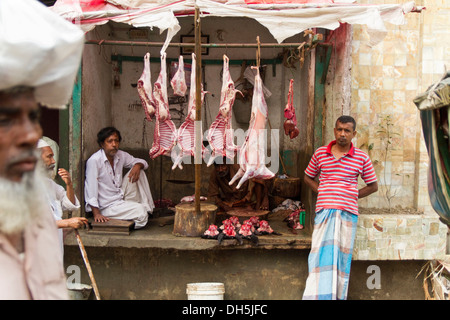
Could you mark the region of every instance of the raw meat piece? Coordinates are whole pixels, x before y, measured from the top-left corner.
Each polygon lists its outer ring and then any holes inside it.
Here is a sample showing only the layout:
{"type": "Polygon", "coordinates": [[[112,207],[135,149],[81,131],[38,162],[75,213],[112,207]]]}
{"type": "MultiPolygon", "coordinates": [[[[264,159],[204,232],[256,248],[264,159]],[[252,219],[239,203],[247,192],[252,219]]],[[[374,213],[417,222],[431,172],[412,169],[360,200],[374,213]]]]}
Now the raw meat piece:
{"type": "Polygon", "coordinates": [[[163,53],[161,57],[161,68],[159,76],[154,85],[153,95],[156,107],[156,111],[155,115],[156,119],[152,147],[149,152],[150,158],[154,159],[161,155],[169,155],[173,147],[176,143],[177,134],[177,130],[170,116],[167,92],[167,84],[166,61],[166,53],[163,53]]]}
{"type": "MultiPolygon", "coordinates": [[[[185,77],[184,64],[183,56],[180,55],[179,58],[178,67],[177,71],[173,77],[171,81],[171,85],[174,91],[174,94],[180,96],[184,96],[186,92],[187,88],[185,77]]],[[[191,84],[192,86],[192,81],[191,84]]]]}
{"type": "Polygon", "coordinates": [[[229,225],[225,227],[223,231],[226,236],[231,237],[237,236],[236,235],[236,234],[234,226],[230,225],[229,225]]]}
{"type": "Polygon", "coordinates": [[[240,234],[245,237],[250,236],[253,234],[251,228],[252,230],[252,226],[249,224],[246,224],[242,225],[239,231],[239,235],[240,234]]]}
{"type": "Polygon", "coordinates": [[[248,220],[254,227],[259,225],[259,217],[255,216],[253,216],[248,219],[248,220]]]}
{"type": "MultiPolygon", "coordinates": [[[[181,203],[185,202],[190,203],[195,201],[195,195],[191,195],[193,196],[187,196],[183,197],[180,201],[181,203]]],[[[201,196],[200,197],[200,201],[204,201],[207,200],[207,197],[201,196]]]]}
{"type": "Polygon", "coordinates": [[[204,233],[205,236],[214,237],[216,237],[219,233],[217,226],[212,224],[212,225],[209,226],[209,227],[204,233]]]}
{"type": "Polygon", "coordinates": [[[304,215],[304,209],[302,208],[294,211],[285,219],[283,220],[287,222],[288,227],[299,230],[299,229],[303,229],[304,227],[300,221],[300,214],[303,213],[304,215]]]}
{"type": "Polygon", "coordinates": [[[299,132],[299,130],[297,126],[297,123],[295,111],[293,104],[293,84],[294,80],[292,79],[291,78],[290,83],[288,95],[288,101],[284,110],[284,115],[286,119],[284,123],[284,130],[286,135],[287,135],[292,139],[298,136],[299,132]]]}
{"type": "Polygon", "coordinates": [[[286,119],[284,125],[285,134],[287,135],[292,139],[298,136],[299,132],[299,130],[298,128],[291,119],[286,119]]]}
{"type": "MultiPolygon", "coordinates": [[[[250,240],[253,244],[258,245],[259,241],[258,237],[255,234],[255,229],[250,220],[246,220],[242,225],[238,232],[238,236],[239,235],[244,239],[250,240]]],[[[240,240],[239,238],[238,241],[240,240]]]]}
{"type": "Polygon", "coordinates": [[[297,221],[294,226],[293,229],[300,230],[304,228],[305,227],[301,224],[299,223],[301,222],[297,221]]]}
{"type": "Polygon", "coordinates": [[[231,216],[229,219],[232,224],[237,228],[239,228],[241,225],[239,221],[239,218],[235,216],[231,216]]]}
{"type": "Polygon", "coordinates": [[[237,179],[241,178],[236,188],[240,188],[245,181],[253,178],[266,179],[270,179],[274,177],[274,174],[265,165],[265,152],[264,148],[265,144],[264,137],[264,130],[266,125],[268,114],[268,108],[262,90],[262,82],[258,69],[255,78],[255,83],[252,101],[252,106],[251,117],[248,132],[244,143],[241,148],[239,156],[239,162],[240,168],[238,171],[228,184],[232,185],[237,179]]]}
{"type": "Polygon", "coordinates": [[[232,225],[228,225],[217,237],[219,245],[225,239],[235,239],[241,244],[243,243],[242,238],[242,237],[238,232],[237,234],[235,229],[232,225]]]}
{"type": "Polygon", "coordinates": [[[137,88],[140,99],[145,112],[146,118],[148,121],[152,121],[156,111],[155,108],[155,104],[153,98],[151,82],[150,59],[150,55],[148,52],[144,57],[144,68],[140,78],[137,83],[137,88]]]}
{"type": "Polygon", "coordinates": [[[230,219],[226,219],[222,221],[222,226],[221,224],[220,229],[224,230],[225,229],[229,227],[233,227],[234,229],[234,226],[231,220],[230,219]]]}
{"type": "Polygon", "coordinates": [[[267,234],[273,233],[273,229],[269,226],[269,223],[265,220],[263,220],[259,222],[259,228],[257,230],[258,233],[269,233],[267,234]]]}
{"type": "Polygon", "coordinates": [[[219,112],[215,120],[211,125],[208,131],[207,138],[211,147],[211,155],[207,164],[208,167],[213,163],[216,157],[225,157],[232,159],[235,153],[239,148],[233,143],[233,134],[231,116],[232,118],[232,107],[234,103],[236,93],[238,92],[242,94],[239,90],[235,89],[234,83],[231,77],[229,69],[229,58],[225,55],[224,55],[221,96],[219,112]]]}
{"type": "MultiPolygon", "coordinates": [[[[188,108],[188,113],[185,120],[178,129],[177,134],[177,143],[180,148],[180,152],[174,161],[172,168],[172,170],[178,166],[181,170],[182,168],[181,162],[184,156],[194,156],[195,150],[195,124],[196,102],[196,58],[195,54],[192,54],[191,81],[188,108]]],[[[203,104],[204,95],[208,92],[203,91],[203,87],[202,85],[201,94],[201,104],[203,104]]],[[[202,156],[204,153],[206,148],[202,145],[202,156]]]]}
{"type": "Polygon", "coordinates": [[[245,220],[242,225],[242,226],[247,225],[249,226],[251,231],[253,232],[255,231],[255,227],[253,223],[250,219],[246,220],[245,220]]]}

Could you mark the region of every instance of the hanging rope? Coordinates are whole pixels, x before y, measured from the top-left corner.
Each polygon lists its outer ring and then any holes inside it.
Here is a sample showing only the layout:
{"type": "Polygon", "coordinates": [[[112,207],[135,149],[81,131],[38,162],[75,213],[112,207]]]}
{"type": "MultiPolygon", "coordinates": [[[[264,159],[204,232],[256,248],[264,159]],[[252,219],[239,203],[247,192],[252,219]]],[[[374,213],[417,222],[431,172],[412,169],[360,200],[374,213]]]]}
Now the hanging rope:
{"type": "Polygon", "coordinates": [[[258,71],[260,67],[260,59],[261,55],[260,50],[260,42],[259,37],[258,35],[256,39],[257,43],[256,60],[258,71]]]}

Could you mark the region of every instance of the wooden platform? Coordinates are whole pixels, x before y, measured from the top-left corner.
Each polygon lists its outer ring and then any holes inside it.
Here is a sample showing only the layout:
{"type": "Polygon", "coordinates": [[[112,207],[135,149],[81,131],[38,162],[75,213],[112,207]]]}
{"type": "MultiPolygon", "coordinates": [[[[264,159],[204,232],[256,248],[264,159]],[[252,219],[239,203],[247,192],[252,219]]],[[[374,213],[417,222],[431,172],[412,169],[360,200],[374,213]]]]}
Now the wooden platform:
{"type": "Polygon", "coordinates": [[[134,221],[126,220],[111,219],[106,222],[94,222],[96,221],[91,222],[92,229],[87,232],[90,234],[107,234],[130,235],[131,231],[133,230],[135,225],[134,221]]]}

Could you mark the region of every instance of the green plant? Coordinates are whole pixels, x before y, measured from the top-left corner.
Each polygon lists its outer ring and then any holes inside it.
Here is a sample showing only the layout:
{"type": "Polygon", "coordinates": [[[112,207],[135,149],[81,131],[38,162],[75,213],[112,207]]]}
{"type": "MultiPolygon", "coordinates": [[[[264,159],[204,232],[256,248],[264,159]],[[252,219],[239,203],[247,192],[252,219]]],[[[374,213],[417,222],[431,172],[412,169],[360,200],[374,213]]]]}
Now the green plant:
{"type": "Polygon", "coordinates": [[[382,118],[379,124],[379,129],[377,132],[380,139],[381,144],[382,156],[385,159],[383,164],[384,168],[383,173],[384,183],[381,184],[381,191],[386,199],[388,204],[389,211],[391,211],[392,200],[396,195],[396,191],[392,192],[392,185],[387,183],[387,170],[386,172],[387,161],[392,148],[393,137],[401,135],[395,131],[394,124],[390,114],[382,118]]]}

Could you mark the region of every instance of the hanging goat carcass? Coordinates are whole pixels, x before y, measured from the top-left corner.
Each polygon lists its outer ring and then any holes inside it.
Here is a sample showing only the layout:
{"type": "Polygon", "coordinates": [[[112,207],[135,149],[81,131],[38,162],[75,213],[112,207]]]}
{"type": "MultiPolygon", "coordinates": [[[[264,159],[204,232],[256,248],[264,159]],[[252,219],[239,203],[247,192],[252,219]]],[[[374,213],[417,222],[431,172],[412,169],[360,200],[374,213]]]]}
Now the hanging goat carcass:
{"type": "Polygon", "coordinates": [[[240,168],[238,171],[228,184],[232,185],[237,179],[241,178],[236,188],[240,188],[241,186],[246,180],[254,178],[263,179],[270,179],[274,177],[274,174],[265,165],[265,130],[268,114],[268,108],[264,96],[262,84],[262,80],[260,76],[259,68],[257,68],[257,72],[255,77],[254,90],[252,101],[251,117],[249,127],[245,141],[240,150],[239,157],[239,162],[240,168]]]}
{"type": "Polygon", "coordinates": [[[144,57],[144,68],[140,78],[137,83],[137,88],[138,92],[146,117],[147,121],[152,121],[152,119],[155,115],[156,110],[153,95],[151,81],[150,58],[150,53],[147,53],[144,57]]]}
{"type": "MultiPolygon", "coordinates": [[[[179,153],[174,160],[174,163],[172,167],[172,170],[178,166],[182,170],[182,164],[181,164],[183,157],[188,156],[194,156],[195,148],[195,125],[196,103],[196,57],[193,52],[192,57],[190,88],[188,108],[188,113],[184,121],[179,128],[177,132],[177,142],[180,149],[179,153]]],[[[203,84],[201,87],[201,106],[203,103],[204,96],[207,92],[203,91],[203,84]]],[[[202,154],[204,153],[206,148],[201,143],[202,150],[202,154]]]]}
{"type": "Polygon", "coordinates": [[[223,66],[222,85],[219,112],[215,120],[211,125],[208,131],[207,138],[211,148],[211,154],[207,166],[210,166],[214,161],[216,157],[225,157],[232,159],[239,148],[233,143],[232,114],[232,107],[235,100],[235,96],[237,92],[242,93],[236,89],[229,70],[229,59],[225,54],[223,58],[224,61],[223,66]]]}
{"type": "Polygon", "coordinates": [[[154,159],[161,155],[169,155],[176,142],[177,134],[177,130],[171,118],[169,108],[167,92],[167,84],[166,61],[166,53],[161,54],[161,68],[159,76],[154,85],[153,95],[156,108],[155,117],[156,117],[153,141],[152,147],[149,152],[150,158],[154,159]]]}

